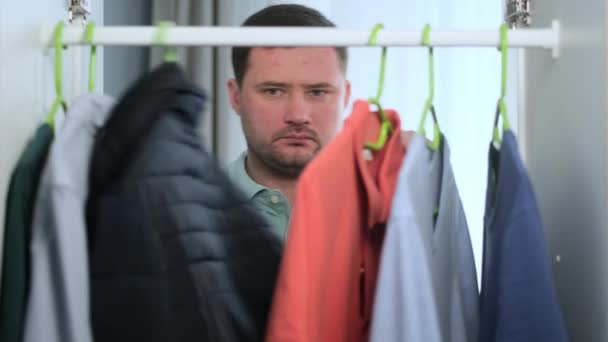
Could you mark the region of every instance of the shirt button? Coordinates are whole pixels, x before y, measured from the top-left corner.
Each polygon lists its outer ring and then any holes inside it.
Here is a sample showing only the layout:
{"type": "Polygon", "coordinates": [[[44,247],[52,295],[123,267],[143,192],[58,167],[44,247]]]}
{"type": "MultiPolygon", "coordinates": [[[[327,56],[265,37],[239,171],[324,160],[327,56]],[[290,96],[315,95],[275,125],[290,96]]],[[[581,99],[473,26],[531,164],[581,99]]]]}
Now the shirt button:
{"type": "Polygon", "coordinates": [[[270,197],[270,201],[274,204],[278,204],[280,200],[278,196],[277,195],[273,195],[270,197]]]}

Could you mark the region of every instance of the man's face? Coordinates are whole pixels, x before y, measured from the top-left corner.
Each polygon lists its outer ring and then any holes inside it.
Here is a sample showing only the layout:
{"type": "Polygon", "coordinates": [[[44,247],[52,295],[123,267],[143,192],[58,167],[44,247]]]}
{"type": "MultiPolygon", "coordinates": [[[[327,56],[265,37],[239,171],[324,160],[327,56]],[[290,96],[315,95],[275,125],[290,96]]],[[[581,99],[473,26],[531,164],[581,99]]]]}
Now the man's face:
{"type": "Polygon", "coordinates": [[[284,175],[297,176],[304,167],[335,134],[341,114],[348,102],[350,94],[350,84],[345,79],[336,50],[332,48],[259,48],[250,49],[248,64],[241,86],[233,79],[228,82],[229,93],[233,109],[240,115],[245,136],[248,144],[249,152],[271,169],[284,175]]]}

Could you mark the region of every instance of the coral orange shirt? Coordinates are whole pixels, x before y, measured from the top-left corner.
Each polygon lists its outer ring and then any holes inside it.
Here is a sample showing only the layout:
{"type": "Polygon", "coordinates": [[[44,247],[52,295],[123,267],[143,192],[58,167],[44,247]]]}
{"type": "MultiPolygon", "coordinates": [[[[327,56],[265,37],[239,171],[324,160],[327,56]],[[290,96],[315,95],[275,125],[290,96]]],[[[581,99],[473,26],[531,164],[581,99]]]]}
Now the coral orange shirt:
{"type": "Polygon", "coordinates": [[[355,342],[368,340],[379,261],[385,227],[405,150],[400,139],[400,119],[394,111],[384,110],[392,123],[394,131],[381,151],[371,153],[372,159],[363,147],[365,142],[376,142],[380,131],[380,122],[378,114],[371,111],[368,103],[360,100],[355,102],[352,113],[339,134],[305,169],[298,183],[294,208],[267,331],[267,342],[355,342]]]}

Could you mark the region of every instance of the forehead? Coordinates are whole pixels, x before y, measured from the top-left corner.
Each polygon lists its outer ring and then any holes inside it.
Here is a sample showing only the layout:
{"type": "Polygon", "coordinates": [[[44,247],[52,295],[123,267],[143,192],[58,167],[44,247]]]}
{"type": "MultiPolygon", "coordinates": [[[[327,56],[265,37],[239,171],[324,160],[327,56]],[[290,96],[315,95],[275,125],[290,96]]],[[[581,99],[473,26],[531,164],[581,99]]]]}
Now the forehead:
{"type": "Polygon", "coordinates": [[[269,47],[257,47],[251,49],[248,61],[247,74],[254,78],[275,77],[299,77],[306,76],[320,78],[333,78],[337,76],[342,76],[342,69],[338,54],[335,48],[329,47],[316,47],[318,48],[306,47],[302,48],[298,47],[293,48],[269,47]]]}

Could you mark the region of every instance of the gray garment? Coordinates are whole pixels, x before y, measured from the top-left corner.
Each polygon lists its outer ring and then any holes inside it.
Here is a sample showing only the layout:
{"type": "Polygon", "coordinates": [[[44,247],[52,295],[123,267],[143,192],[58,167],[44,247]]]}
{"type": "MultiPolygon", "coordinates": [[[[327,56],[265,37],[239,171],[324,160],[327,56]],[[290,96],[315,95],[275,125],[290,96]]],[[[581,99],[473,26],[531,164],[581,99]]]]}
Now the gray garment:
{"type": "Polygon", "coordinates": [[[472,248],[465,216],[451,168],[448,143],[443,136],[440,151],[434,152],[426,147],[426,139],[418,134],[411,141],[399,181],[388,225],[400,225],[401,229],[388,228],[384,243],[377,296],[378,304],[390,309],[375,308],[372,336],[375,341],[421,341],[472,342],[477,341],[479,321],[479,296],[472,248]],[[384,282],[391,282],[395,292],[382,300],[382,287],[384,282]],[[438,318],[439,334],[437,328],[434,320],[438,318]],[[439,211],[435,220],[434,215],[436,207],[439,211]],[[387,310],[393,317],[389,317],[383,310],[387,310]],[[400,233],[396,239],[390,235],[400,233]],[[394,320],[383,324],[382,320],[394,320]],[[393,332],[381,331],[392,328],[393,332]]]}
{"type": "Polygon", "coordinates": [[[438,310],[435,295],[431,269],[432,232],[434,203],[429,191],[431,179],[428,172],[428,150],[423,137],[416,135],[411,141],[401,167],[386,231],[381,257],[370,338],[371,342],[388,342],[415,341],[436,342],[441,341],[441,335],[438,310]]]}
{"type": "Polygon", "coordinates": [[[438,213],[433,231],[433,263],[432,267],[436,298],[439,310],[443,341],[466,342],[473,342],[478,340],[479,319],[479,293],[473,252],[466,219],[450,163],[450,149],[447,141],[443,135],[440,149],[436,154],[429,151],[426,158],[431,181],[428,193],[431,197],[434,204],[438,203],[438,213]]]}
{"type": "Polygon", "coordinates": [[[86,94],[75,101],[70,108],[64,123],[51,148],[47,163],[43,172],[35,204],[30,246],[31,254],[31,289],[27,307],[24,336],[24,342],[92,342],[90,324],[87,239],[86,234],[85,208],[88,190],[88,178],[90,157],[97,129],[102,126],[108,116],[113,100],[105,95],[86,94]]]}

